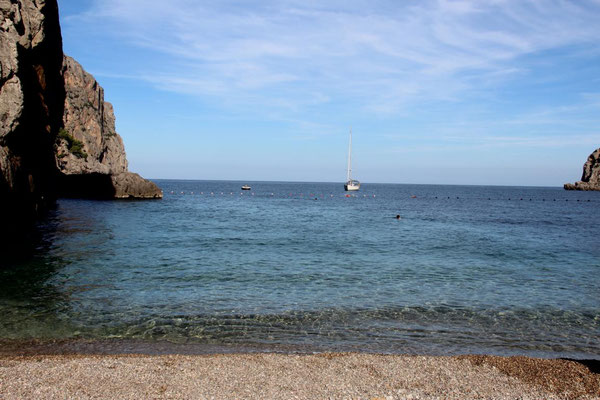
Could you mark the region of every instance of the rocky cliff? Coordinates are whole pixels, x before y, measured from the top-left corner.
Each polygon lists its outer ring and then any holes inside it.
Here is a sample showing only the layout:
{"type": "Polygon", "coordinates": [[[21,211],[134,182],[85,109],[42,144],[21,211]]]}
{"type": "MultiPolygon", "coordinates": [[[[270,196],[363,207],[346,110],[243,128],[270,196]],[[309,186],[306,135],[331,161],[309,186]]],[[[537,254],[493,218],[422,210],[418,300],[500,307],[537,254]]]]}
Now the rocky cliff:
{"type": "Polygon", "coordinates": [[[103,100],[103,91],[92,76],[88,74],[72,59],[63,57],[57,0],[0,0],[0,222],[0,244],[5,244],[5,239],[16,237],[16,231],[23,229],[60,195],[101,197],[106,198],[153,198],[162,197],[161,189],[128,170],[122,139],[115,131],[113,108],[103,100]]]}
{"type": "Polygon", "coordinates": [[[88,73],[72,58],[65,56],[63,66],[64,85],[66,94],[65,98],[63,120],[64,128],[59,130],[57,137],[57,165],[61,173],[60,183],[61,194],[69,196],[111,198],[160,198],[163,194],[155,184],[142,178],[136,174],[129,172],[122,138],[115,131],[115,118],[111,104],[104,101],[104,90],[93,77],[88,73]]]}
{"type": "Polygon", "coordinates": [[[65,95],[62,73],[63,56],[57,4],[55,0],[0,0],[0,218],[3,228],[0,235],[15,237],[15,231],[27,225],[27,221],[33,220],[45,207],[52,203],[55,196],[56,163],[54,149],[54,139],[61,126],[65,95]]]}
{"type": "Polygon", "coordinates": [[[600,191],[600,148],[592,153],[588,158],[583,167],[583,172],[581,180],[573,184],[569,183],[564,185],[564,189],[569,190],[584,190],[589,191],[593,190],[600,191]]]}

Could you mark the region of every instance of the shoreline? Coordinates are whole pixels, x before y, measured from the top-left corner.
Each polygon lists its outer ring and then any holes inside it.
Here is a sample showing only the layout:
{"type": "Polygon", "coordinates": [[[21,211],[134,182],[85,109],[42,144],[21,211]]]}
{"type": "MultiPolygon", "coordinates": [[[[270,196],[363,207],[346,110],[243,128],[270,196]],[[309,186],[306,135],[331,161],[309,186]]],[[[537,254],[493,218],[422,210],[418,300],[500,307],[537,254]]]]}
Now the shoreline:
{"type": "Polygon", "coordinates": [[[469,355],[455,356],[384,355],[356,353],[285,354],[271,353],[231,353],[196,355],[153,355],[133,354],[111,355],[85,354],[55,355],[0,355],[0,398],[215,398],[222,399],[237,398],[310,399],[333,398],[428,399],[440,398],[449,399],[477,398],[510,399],[600,399],[600,371],[575,361],[555,359],[540,359],[518,356],[508,357],[469,355]]]}
{"type": "Polygon", "coordinates": [[[303,352],[282,347],[277,350],[254,346],[195,345],[136,341],[107,341],[100,346],[92,341],[17,341],[0,339],[0,398],[202,398],[297,398],[308,399],[318,398],[445,399],[482,398],[501,399],[600,399],[600,360],[545,359],[524,356],[458,355],[377,354],[362,352],[303,352]]]}
{"type": "Polygon", "coordinates": [[[124,338],[75,338],[43,339],[39,338],[15,339],[0,338],[0,356],[69,355],[144,355],[148,356],[177,355],[251,354],[269,353],[291,355],[308,355],[330,353],[348,353],[402,356],[457,357],[472,355],[503,357],[526,357],[536,359],[559,360],[567,360],[579,362],[591,365],[600,364],[600,354],[561,352],[552,353],[522,349],[506,349],[497,352],[465,348],[460,351],[453,350],[439,351],[421,351],[408,348],[403,351],[382,351],[377,348],[355,346],[349,347],[336,347],[305,344],[257,343],[214,343],[189,340],[180,342],[160,339],[124,338]]]}

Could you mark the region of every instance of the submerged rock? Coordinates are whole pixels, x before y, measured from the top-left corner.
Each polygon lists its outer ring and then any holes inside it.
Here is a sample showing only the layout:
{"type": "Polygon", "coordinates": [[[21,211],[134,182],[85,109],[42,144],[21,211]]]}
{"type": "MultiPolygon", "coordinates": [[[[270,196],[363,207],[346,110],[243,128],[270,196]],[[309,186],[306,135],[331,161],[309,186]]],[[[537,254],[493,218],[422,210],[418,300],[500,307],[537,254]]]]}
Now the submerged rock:
{"type": "Polygon", "coordinates": [[[600,191],[600,148],[591,153],[583,167],[583,172],[581,180],[572,184],[568,183],[564,185],[564,189],[569,190],[599,191],[600,191]]]}

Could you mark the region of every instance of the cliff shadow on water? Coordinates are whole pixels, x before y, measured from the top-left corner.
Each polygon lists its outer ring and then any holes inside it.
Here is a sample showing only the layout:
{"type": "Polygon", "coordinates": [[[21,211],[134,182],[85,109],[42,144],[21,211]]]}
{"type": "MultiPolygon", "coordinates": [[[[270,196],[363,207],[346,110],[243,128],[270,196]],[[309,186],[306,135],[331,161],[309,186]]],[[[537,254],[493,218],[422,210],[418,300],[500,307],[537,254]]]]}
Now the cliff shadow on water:
{"type": "Polygon", "coordinates": [[[116,191],[110,175],[95,173],[90,174],[80,175],[62,175],[58,180],[59,194],[60,192],[61,197],[72,198],[83,198],[104,200],[113,199],[115,198],[116,191]]]}
{"type": "Polygon", "coordinates": [[[3,291],[2,284],[4,279],[12,275],[11,271],[21,271],[26,274],[33,260],[45,257],[49,252],[52,246],[57,233],[57,222],[56,215],[58,207],[56,202],[51,202],[49,206],[39,213],[37,220],[25,221],[18,221],[14,218],[10,225],[4,225],[0,233],[0,250],[1,254],[0,261],[0,291],[3,291]],[[4,274],[9,271],[8,275],[4,274]]]}
{"type": "Polygon", "coordinates": [[[62,332],[69,321],[64,321],[64,315],[71,308],[70,293],[64,290],[61,272],[70,262],[59,253],[51,251],[57,246],[56,238],[64,234],[65,228],[61,226],[60,210],[57,206],[46,213],[28,233],[27,240],[21,241],[19,246],[12,251],[3,253],[0,259],[0,313],[3,317],[0,323],[0,347],[18,349],[30,340],[34,343],[40,339],[51,338],[58,332],[62,332]]]}

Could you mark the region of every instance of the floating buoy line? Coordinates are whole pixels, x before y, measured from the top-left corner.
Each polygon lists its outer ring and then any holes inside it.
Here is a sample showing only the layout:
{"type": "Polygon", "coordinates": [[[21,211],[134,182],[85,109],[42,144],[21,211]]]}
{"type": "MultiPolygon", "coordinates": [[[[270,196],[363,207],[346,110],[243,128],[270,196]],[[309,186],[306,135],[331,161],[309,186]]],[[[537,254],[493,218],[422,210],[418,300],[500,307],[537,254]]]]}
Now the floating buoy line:
{"type": "Polygon", "coordinates": [[[295,197],[300,198],[312,199],[317,198],[333,198],[337,197],[354,198],[375,198],[377,194],[347,194],[339,195],[331,194],[299,193],[295,193],[277,194],[273,192],[267,193],[257,194],[254,192],[233,192],[206,192],[202,191],[198,192],[190,191],[169,191],[168,194],[177,196],[178,195],[214,196],[239,196],[252,197],[256,195],[256,197],[270,197],[291,198],[295,197]]]}
{"type": "MultiPolygon", "coordinates": [[[[377,198],[377,194],[354,194],[310,193],[296,193],[290,192],[281,194],[273,192],[262,193],[250,192],[229,192],[221,191],[217,192],[191,191],[172,191],[166,192],[171,195],[178,196],[184,195],[220,197],[231,197],[235,196],[242,197],[273,198],[295,198],[312,200],[317,199],[352,198],[377,198]]],[[[500,197],[496,198],[488,197],[471,197],[465,198],[458,196],[419,196],[412,194],[397,196],[392,197],[394,200],[403,199],[415,201],[431,200],[442,201],[452,201],[459,200],[462,202],[477,200],[491,201],[530,202],[544,202],[548,201],[557,202],[578,202],[583,203],[600,202],[600,199],[590,199],[556,198],[552,197],[544,198],[522,197],[500,197]]]]}

